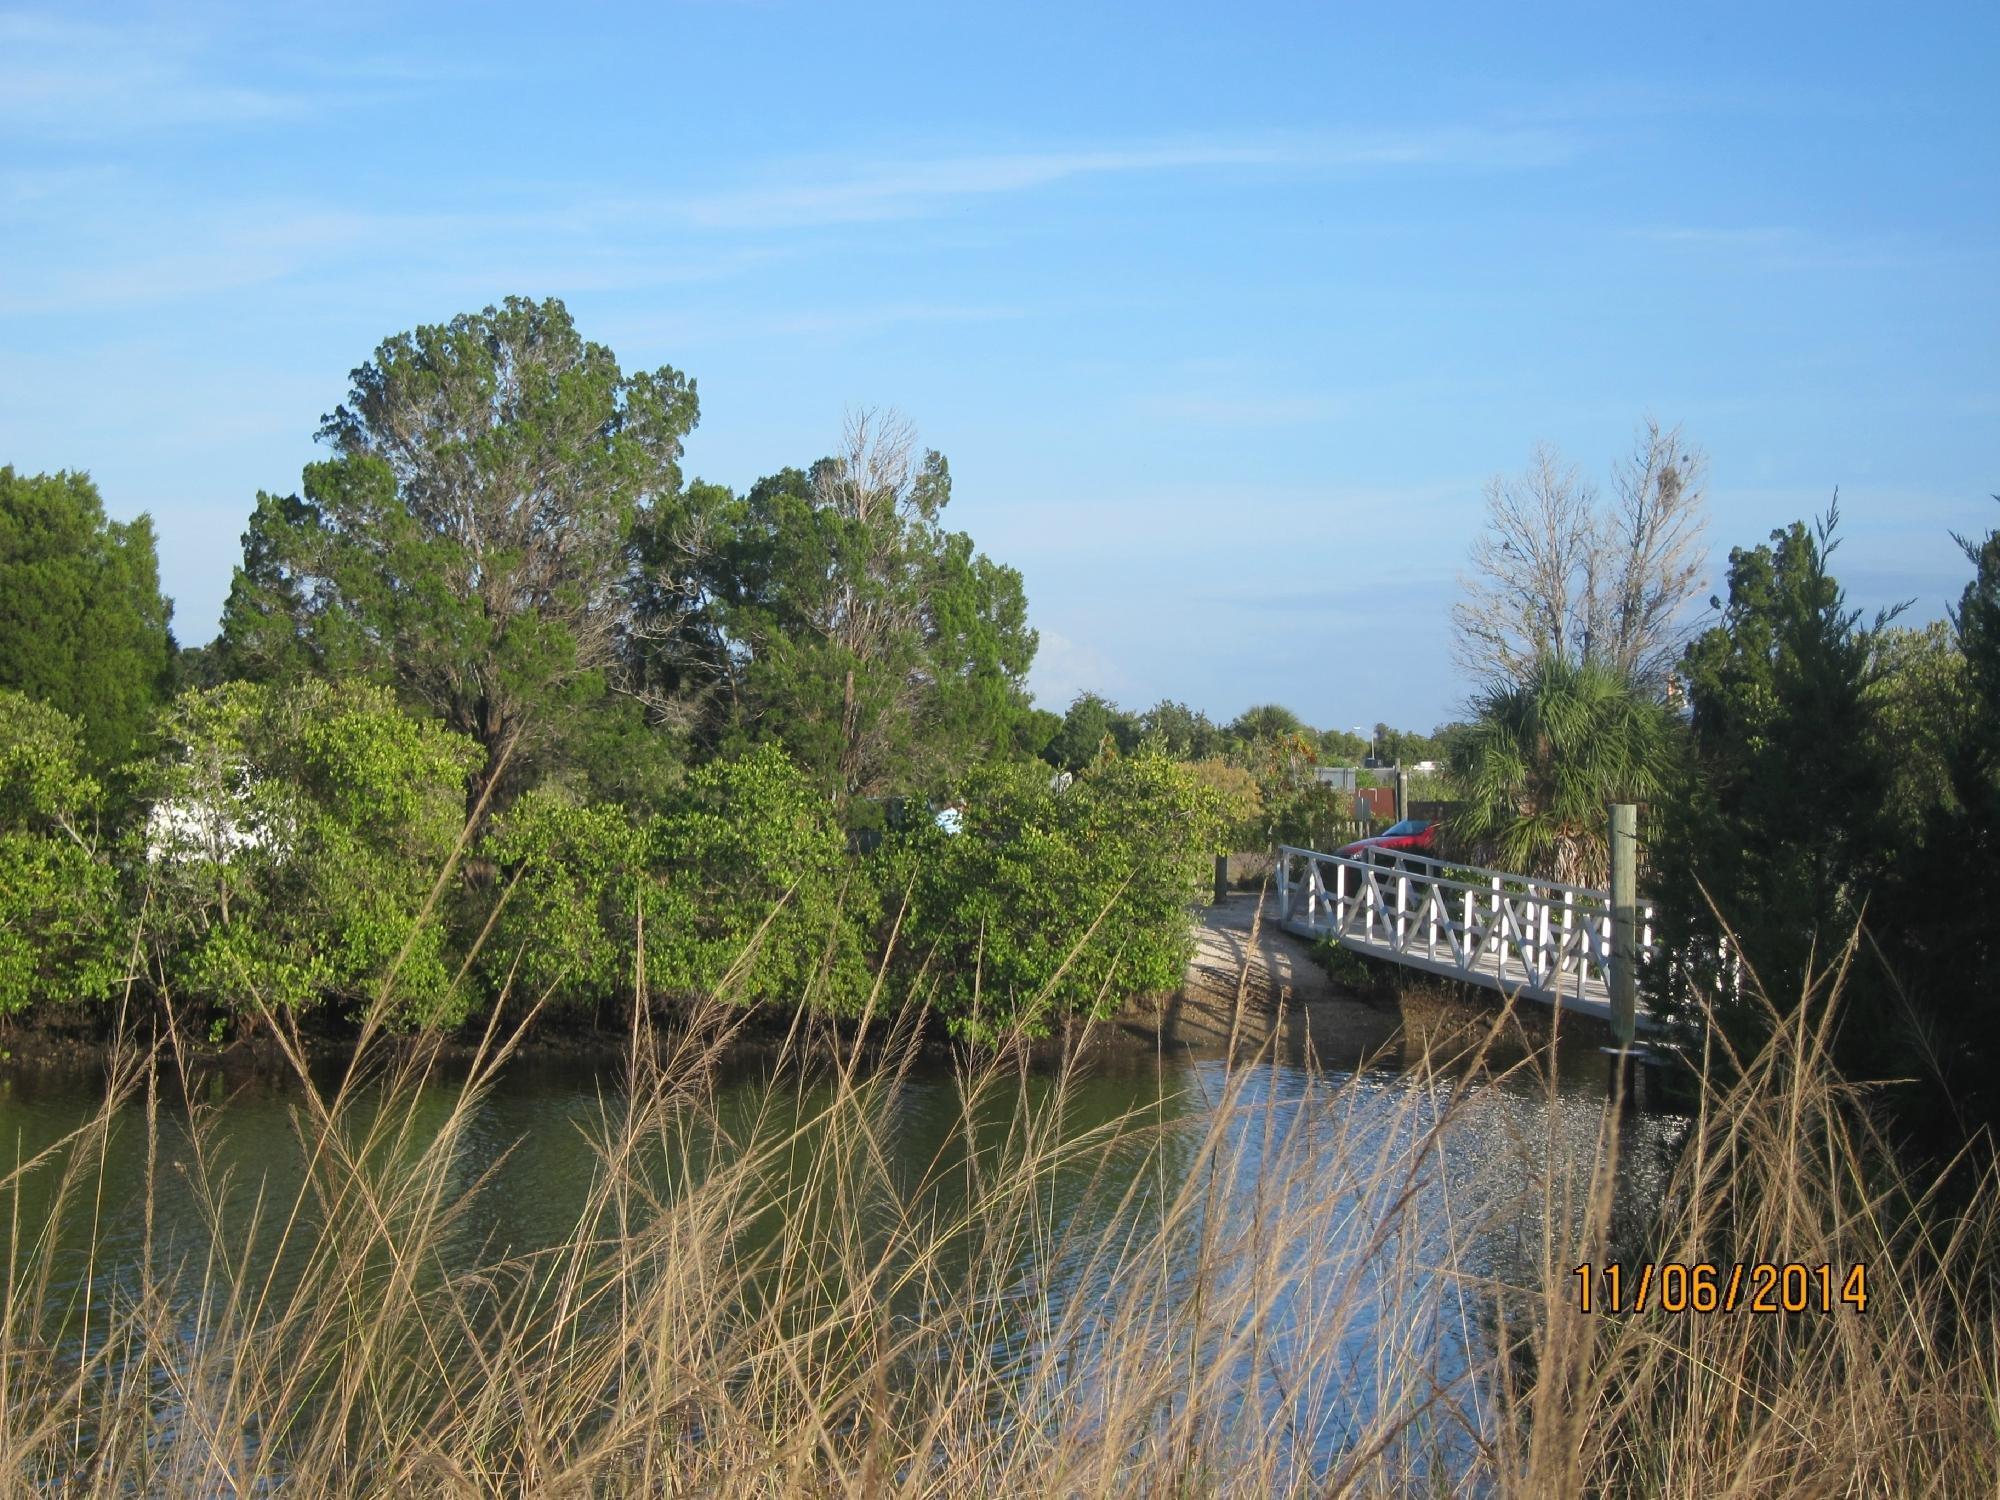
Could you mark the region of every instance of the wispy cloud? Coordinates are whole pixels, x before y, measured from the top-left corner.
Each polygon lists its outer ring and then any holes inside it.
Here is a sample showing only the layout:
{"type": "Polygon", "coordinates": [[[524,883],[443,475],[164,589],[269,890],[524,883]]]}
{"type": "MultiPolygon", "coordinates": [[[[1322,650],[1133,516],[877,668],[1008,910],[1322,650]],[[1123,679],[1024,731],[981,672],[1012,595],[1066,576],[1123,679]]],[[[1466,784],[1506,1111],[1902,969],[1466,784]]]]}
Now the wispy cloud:
{"type": "Polygon", "coordinates": [[[1152,394],[1136,397],[1131,405],[1140,416],[1172,421],[1224,427],[1278,427],[1330,422],[1351,416],[1357,407],[1353,397],[1338,393],[1246,393],[1217,390],[1152,394]]]}
{"type": "Polygon", "coordinates": [[[205,66],[200,44],[185,27],[143,23],[115,26],[20,12],[0,12],[0,131],[72,139],[115,137],[166,127],[264,122],[305,113],[307,103],[297,95],[226,80],[205,66]]]}
{"type": "Polygon", "coordinates": [[[202,27],[198,17],[175,11],[168,20],[143,15],[113,22],[77,20],[54,13],[0,10],[0,133],[71,143],[93,143],[146,137],[153,132],[197,127],[248,128],[311,117],[350,106],[374,103],[415,89],[478,82],[500,75],[494,64],[455,56],[374,52],[355,55],[327,47],[273,47],[244,41],[239,31],[202,27]]]}
{"type": "Polygon", "coordinates": [[[1219,489],[1199,485],[1142,490],[1119,495],[1040,492],[997,499],[981,510],[977,534],[993,554],[1079,570],[1098,568],[1107,560],[1177,560],[1198,566],[1254,558],[1260,589],[1272,586],[1285,570],[1313,571],[1320,549],[1343,550],[1355,539],[1378,537],[1391,520],[1400,525],[1440,523],[1456,515],[1477,491],[1476,482],[1399,486],[1330,488],[1268,484],[1219,489]],[[1273,538],[1283,538],[1283,546],[1273,552],[1273,538]]]}
{"type": "Polygon", "coordinates": [[[479,212],[400,212],[297,199],[183,200],[126,174],[59,174],[45,178],[0,176],[0,203],[15,207],[15,235],[0,242],[0,313],[43,315],[163,303],[303,279],[335,280],[351,294],[423,289],[449,299],[486,297],[525,287],[557,289],[565,293],[662,287],[725,278],[782,256],[781,247],[698,245],[608,221],[588,204],[566,200],[479,212]]]}
{"type": "Polygon", "coordinates": [[[764,229],[852,223],[921,216],[967,198],[1019,193],[1081,178],[1194,171],[1237,171],[1257,169],[1354,170],[1457,166],[1491,169],[1514,169],[1553,164],[1573,154],[1568,138],[1551,131],[1462,129],[1230,142],[1178,142],[1002,154],[972,154],[876,164],[859,171],[830,166],[760,186],[697,197],[685,204],[691,221],[707,228],[764,229]]]}
{"type": "MultiPolygon", "coordinates": [[[[1103,651],[1079,641],[1057,629],[1044,625],[1038,628],[1039,643],[1028,681],[1032,695],[1038,707],[1062,713],[1079,693],[1087,690],[1116,695],[1130,692],[1131,682],[1103,651]]],[[[1083,621],[1084,628],[1094,628],[1096,622],[1083,621]]]]}
{"type": "Polygon", "coordinates": [[[1730,249],[1775,247],[1793,241],[1800,233],[1795,229],[1781,226],[1754,227],[1664,226],[1628,229],[1624,232],[1627,237],[1669,244],[1730,249]]]}
{"type": "Polygon", "coordinates": [[[1674,225],[1627,228],[1621,232],[1624,238],[1680,249],[1689,253],[1732,257],[1761,270],[1788,271],[1900,269],[1947,260],[1949,253],[1937,247],[1920,244],[1905,235],[1865,238],[1842,236],[1795,226],[1728,226],[1674,225]]]}

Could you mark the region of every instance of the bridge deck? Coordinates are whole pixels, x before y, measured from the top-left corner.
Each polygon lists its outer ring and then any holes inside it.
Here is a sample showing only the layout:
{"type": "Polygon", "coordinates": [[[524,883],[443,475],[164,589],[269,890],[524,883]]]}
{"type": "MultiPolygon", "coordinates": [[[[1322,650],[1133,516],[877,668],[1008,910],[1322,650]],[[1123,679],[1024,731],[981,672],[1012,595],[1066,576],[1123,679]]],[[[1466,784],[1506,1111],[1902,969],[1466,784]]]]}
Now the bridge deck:
{"type": "MultiPolygon", "coordinates": [[[[1279,923],[1286,931],[1308,939],[1326,937],[1355,953],[1611,1022],[1612,925],[1609,895],[1604,892],[1495,871],[1451,867],[1428,857],[1400,854],[1387,862],[1280,846],[1278,872],[1279,923]]],[[[1656,1020],[1640,1004],[1633,1019],[1638,1029],[1657,1030],[1656,1020]]],[[[1646,922],[1640,954],[1652,948],[1650,909],[1640,908],[1646,922]]]]}
{"type": "MultiPolygon", "coordinates": [[[[1539,984],[1524,977],[1512,963],[1504,973],[1497,954],[1489,953],[1463,965],[1447,951],[1437,956],[1400,949],[1387,936],[1371,939],[1360,933],[1338,933],[1330,921],[1312,923],[1299,915],[1282,920],[1284,930],[1306,939],[1332,937],[1339,945],[1357,953],[1458,982],[1469,983],[1610,1023],[1612,1016],[1608,986],[1599,978],[1564,974],[1560,990],[1539,984]]],[[[1642,1002],[1634,1015],[1638,1030],[1657,1030],[1657,1023],[1642,1002]]]]}

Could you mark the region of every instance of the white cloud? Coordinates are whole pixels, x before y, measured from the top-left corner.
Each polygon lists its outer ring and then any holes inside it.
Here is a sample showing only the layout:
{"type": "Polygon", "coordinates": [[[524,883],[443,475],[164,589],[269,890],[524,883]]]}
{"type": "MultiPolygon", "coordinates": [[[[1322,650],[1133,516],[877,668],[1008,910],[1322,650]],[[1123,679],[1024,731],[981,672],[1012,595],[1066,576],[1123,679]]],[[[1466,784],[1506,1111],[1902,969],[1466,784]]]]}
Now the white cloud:
{"type": "Polygon", "coordinates": [[[685,206],[688,217],[699,226],[720,229],[773,229],[918,217],[965,198],[1018,193],[1077,178],[1182,171],[1223,171],[1268,168],[1307,170],[1453,166],[1504,169],[1549,165],[1571,155],[1566,139],[1546,130],[1464,130],[1278,138],[1245,142],[1190,142],[999,154],[973,154],[877,164],[861,170],[828,165],[803,179],[693,198],[685,206]]]}
{"type": "Polygon", "coordinates": [[[305,113],[306,101],[297,95],[225,81],[205,67],[198,38],[184,25],[102,25],[22,12],[0,12],[0,130],[76,140],[124,136],[166,127],[263,122],[305,113]]]}
{"type": "Polygon", "coordinates": [[[1039,644],[1029,676],[1029,687],[1037,707],[1059,713],[1064,712],[1079,692],[1094,691],[1115,698],[1129,691],[1130,683],[1102,651],[1073,639],[1058,630],[1037,625],[1039,644]]]}
{"type": "Polygon", "coordinates": [[[1866,237],[1839,236],[1791,226],[1714,226],[1680,225],[1632,228],[1622,231],[1623,237],[1680,249],[1691,254],[1734,255],[1757,269],[1773,271],[1866,270],[1903,269],[1944,261],[1950,253],[1938,245],[1922,245],[1906,234],[1866,237]]]}
{"type": "Polygon", "coordinates": [[[1353,415],[1357,404],[1354,397],[1338,393],[1235,393],[1221,390],[1154,394],[1137,397],[1132,404],[1141,415],[1170,421],[1229,427],[1290,426],[1329,422],[1353,415]]]}

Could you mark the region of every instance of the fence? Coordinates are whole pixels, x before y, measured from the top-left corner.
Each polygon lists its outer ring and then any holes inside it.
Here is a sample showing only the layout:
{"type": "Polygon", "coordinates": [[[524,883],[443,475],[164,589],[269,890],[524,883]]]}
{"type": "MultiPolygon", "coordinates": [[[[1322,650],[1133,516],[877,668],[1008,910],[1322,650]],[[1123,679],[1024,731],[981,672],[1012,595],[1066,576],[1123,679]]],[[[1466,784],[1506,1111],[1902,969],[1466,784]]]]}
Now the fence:
{"type": "MultiPolygon", "coordinates": [[[[1436,974],[1610,1017],[1614,908],[1608,892],[1406,854],[1391,859],[1349,858],[1284,845],[1277,853],[1275,879],[1280,924],[1299,935],[1331,938],[1348,948],[1436,974]]],[[[1653,948],[1652,906],[1638,902],[1634,960],[1643,962],[1653,948]]]]}

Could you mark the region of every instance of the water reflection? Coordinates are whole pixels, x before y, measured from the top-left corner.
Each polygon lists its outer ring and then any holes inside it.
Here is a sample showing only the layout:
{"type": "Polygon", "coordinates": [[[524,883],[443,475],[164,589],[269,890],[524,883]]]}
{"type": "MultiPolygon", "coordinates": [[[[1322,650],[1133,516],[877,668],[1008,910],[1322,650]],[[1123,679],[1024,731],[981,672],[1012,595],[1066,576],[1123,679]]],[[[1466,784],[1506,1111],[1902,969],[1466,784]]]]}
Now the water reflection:
{"type": "MultiPolygon", "coordinates": [[[[1492,1075],[1461,1087],[1409,1043],[1392,1015],[1354,1004],[1250,1018],[1240,1038],[1256,1061],[1231,1063],[1217,1048],[1133,1044],[1098,1049],[1073,1077],[1033,1070],[990,1078],[970,1097],[963,1072],[940,1060],[873,1079],[887,1189],[850,1199],[818,1168],[810,1122],[824,1109],[835,1083],[751,1060],[728,1073],[699,1128],[711,1138],[660,1153],[661,1191],[753,1142],[794,1138],[774,1164],[773,1203],[816,1194],[820,1210],[879,1213],[867,1231],[892,1245],[894,1224],[918,1217],[964,1227],[918,1275],[896,1281],[901,1313],[916,1320],[936,1287],[991,1281],[991,1316],[979,1328],[991,1359],[1038,1383],[1044,1407],[1069,1409],[1140,1342],[1223,1339],[1237,1308],[1259,1320],[1256,1349],[1223,1362],[1233,1406],[1294,1429],[1301,1465],[1324,1474],[1385,1405],[1424,1399],[1407,1386],[1412,1369],[1451,1390],[1495,1349],[1492,1284],[1537,1285],[1549,1226],[1580,1223],[1603,1116],[1601,1063],[1589,1046],[1496,1056],[1492,1075]],[[1053,1158],[1006,1266],[988,1264],[993,1240],[975,1233],[980,1174],[1041,1151],[1053,1158]],[[1137,1298],[1130,1245],[1164,1257],[1137,1298]],[[1184,1320],[1177,1303],[1219,1310],[1184,1320]]],[[[209,1070],[194,1087],[214,1127],[191,1132],[183,1100],[160,1100],[149,1218],[146,1101],[126,1103],[64,1229],[77,1250],[59,1260],[48,1290],[70,1332],[136,1289],[148,1234],[155,1268],[198,1268],[216,1248],[194,1178],[226,1182],[227,1223],[257,1222],[245,1262],[281,1303],[306,1268],[311,1221],[286,1232],[284,1209],[302,1198],[304,1096],[294,1084],[209,1070]]],[[[624,1106],[619,1070],[535,1057],[511,1064],[474,1107],[448,1183],[462,1210],[447,1236],[438,1273],[564,1244],[589,1214],[597,1143],[616,1131],[624,1106]]],[[[15,1067],[0,1076],[0,1137],[15,1162],[28,1162],[92,1114],[102,1096],[101,1072],[15,1067]]],[[[1620,1196],[1632,1216],[1657,1199],[1682,1119],[1640,1114],[1628,1120],[1620,1196]]],[[[31,1240],[45,1231],[62,1158],[58,1152],[0,1204],[1,1232],[31,1240]]],[[[421,1091],[403,1150],[419,1150],[453,1110],[458,1080],[442,1073],[421,1091]]],[[[743,1230],[746,1255],[782,1252],[783,1217],[771,1210],[743,1230]]],[[[1436,1430],[1424,1463],[1463,1457],[1469,1433],[1436,1430]]]]}

